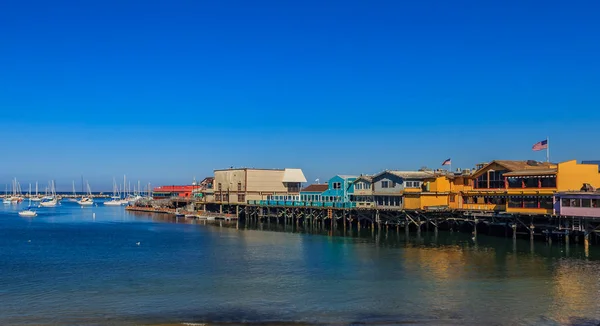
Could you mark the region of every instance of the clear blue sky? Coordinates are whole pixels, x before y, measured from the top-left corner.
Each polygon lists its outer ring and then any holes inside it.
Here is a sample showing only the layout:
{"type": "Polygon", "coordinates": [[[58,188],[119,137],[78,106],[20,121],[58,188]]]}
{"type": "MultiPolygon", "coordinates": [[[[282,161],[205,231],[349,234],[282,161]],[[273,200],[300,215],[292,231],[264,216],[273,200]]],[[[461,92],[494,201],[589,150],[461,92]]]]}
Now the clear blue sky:
{"type": "Polygon", "coordinates": [[[472,168],[476,163],[496,159],[544,159],[545,153],[531,151],[532,144],[549,136],[553,161],[573,159],[599,159],[597,126],[600,121],[600,22],[598,1],[262,1],[60,1],[8,0],[0,6],[0,136],[3,140],[0,164],[0,184],[14,176],[25,182],[55,178],[62,189],[70,189],[71,180],[89,179],[93,190],[109,190],[113,175],[158,184],[182,183],[211,174],[213,169],[233,166],[302,167],[310,180],[325,179],[337,173],[349,174],[372,173],[385,169],[416,169],[423,166],[436,168],[450,156],[454,167],[472,168]]]}

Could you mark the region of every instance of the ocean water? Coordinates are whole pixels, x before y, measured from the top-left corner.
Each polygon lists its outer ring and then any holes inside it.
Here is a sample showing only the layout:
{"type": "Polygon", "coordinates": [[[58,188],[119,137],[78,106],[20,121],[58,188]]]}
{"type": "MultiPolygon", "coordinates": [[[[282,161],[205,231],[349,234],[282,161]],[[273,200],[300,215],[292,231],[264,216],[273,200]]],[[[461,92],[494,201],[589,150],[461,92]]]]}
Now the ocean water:
{"type": "Polygon", "coordinates": [[[325,231],[312,232],[272,225],[213,226],[189,220],[127,212],[121,207],[81,207],[67,202],[56,208],[40,208],[36,218],[22,218],[17,215],[19,206],[0,206],[0,325],[143,325],[197,323],[220,324],[254,323],[347,324],[472,325],[598,325],[600,321],[600,259],[597,246],[586,250],[580,245],[553,244],[480,236],[474,241],[468,234],[440,232],[437,237],[432,233],[413,234],[391,231],[373,234],[370,230],[349,233],[344,237],[325,231]]]}

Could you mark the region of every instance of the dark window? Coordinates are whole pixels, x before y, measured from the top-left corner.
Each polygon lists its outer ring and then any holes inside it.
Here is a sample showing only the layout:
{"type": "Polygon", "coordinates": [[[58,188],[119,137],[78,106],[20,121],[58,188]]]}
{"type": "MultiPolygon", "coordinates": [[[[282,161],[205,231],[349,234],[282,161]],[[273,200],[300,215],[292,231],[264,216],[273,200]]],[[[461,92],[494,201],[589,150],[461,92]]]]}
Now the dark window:
{"type": "Polygon", "coordinates": [[[520,178],[508,178],[509,188],[522,188],[522,179],[520,178]]]}
{"type": "Polygon", "coordinates": [[[539,179],[537,178],[533,178],[529,177],[531,178],[524,178],[525,186],[527,188],[539,188],[539,179]]]}
{"type": "Polygon", "coordinates": [[[546,196],[544,196],[539,198],[540,208],[548,209],[552,209],[553,207],[553,201],[552,197],[546,196]]]}
{"type": "Polygon", "coordinates": [[[340,182],[337,182],[333,183],[333,189],[341,189],[341,184],[340,182]]]}
{"type": "Polygon", "coordinates": [[[488,188],[488,184],[487,181],[488,181],[487,177],[487,173],[485,173],[483,174],[477,178],[476,183],[476,188],[480,188],[483,189],[488,188]]]}
{"type": "Polygon", "coordinates": [[[455,195],[450,195],[449,198],[449,202],[453,202],[451,203],[455,202],[455,195]]]}
{"type": "Polygon", "coordinates": [[[538,208],[538,201],[537,197],[529,196],[528,196],[524,198],[524,207],[527,208],[538,208]]]}
{"type": "Polygon", "coordinates": [[[238,202],[243,203],[245,202],[245,194],[238,194],[238,202]]]}
{"type": "Polygon", "coordinates": [[[554,177],[542,178],[541,179],[541,187],[548,188],[556,188],[556,177],[552,176],[554,177]]]}
{"type": "Polygon", "coordinates": [[[466,178],[464,178],[463,180],[463,184],[464,186],[468,186],[472,183],[470,183],[470,179],[466,178]]]}
{"type": "Polygon", "coordinates": [[[592,199],[592,207],[596,208],[600,207],[600,199],[592,199]]]}
{"type": "Polygon", "coordinates": [[[570,207],[570,199],[566,198],[562,198],[562,206],[565,207],[570,207]]]}
{"type": "Polygon", "coordinates": [[[229,199],[229,194],[224,194],[223,196],[222,194],[223,200],[223,201],[227,201],[228,203],[229,199]]]}
{"type": "Polygon", "coordinates": [[[216,202],[220,202],[221,200],[221,195],[215,195],[215,200],[216,202]]]}
{"type": "Polygon", "coordinates": [[[240,181],[237,185],[237,189],[238,191],[242,191],[242,185],[240,181]]]}
{"type": "Polygon", "coordinates": [[[222,184],[220,183],[218,183],[218,190],[221,191],[222,189],[222,184]]]}
{"type": "Polygon", "coordinates": [[[591,199],[581,199],[581,207],[588,208],[592,207],[591,206],[591,199]]]}
{"type": "Polygon", "coordinates": [[[500,170],[502,171],[490,171],[489,174],[490,184],[490,188],[495,189],[501,188],[505,188],[505,184],[503,174],[508,171],[500,170]]]}
{"type": "Polygon", "coordinates": [[[389,181],[382,181],[381,183],[381,187],[384,188],[389,188],[389,181]]]}
{"type": "Polygon", "coordinates": [[[519,196],[511,196],[510,198],[509,196],[508,207],[513,208],[522,208],[523,206],[523,198],[519,196]]]}
{"type": "Polygon", "coordinates": [[[581,206],[580,199],[570,199],[570,206],[573,207],[579,207],[581,206]]]}

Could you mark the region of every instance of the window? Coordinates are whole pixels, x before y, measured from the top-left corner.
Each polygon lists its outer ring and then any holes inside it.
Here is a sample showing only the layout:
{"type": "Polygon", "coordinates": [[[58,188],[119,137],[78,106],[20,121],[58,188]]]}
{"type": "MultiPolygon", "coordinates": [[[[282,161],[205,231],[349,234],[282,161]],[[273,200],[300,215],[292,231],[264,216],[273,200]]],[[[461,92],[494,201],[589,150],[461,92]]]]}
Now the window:
{"type": "Polygon", "coordinates": [[[524,208],[538,208],[538,201],[536,197],[532,196],[526,196],[524,199],[524,208]]]}
{"type": "Polygon", "coordinates": [[[587,208],[591,208],[591,199],[581,199],[581,207],[587,208]]]}
{"type": "Polygon", "coordinates": [[[334,183],[333,184],[333,189],[337,189],[336,190],[343,188],[341,186],[341,183],[340,182],[336,182],[334,183]]]}
{"type": "Polygon", "coordinates": [[[523,198],[519,196],[513,196],[509,197],[508,207],[511,208],[522,208],[523,206],[523,198]]]}
{"type": "Polygon", "coordinates": [[[449,198],[449,202],[453,203],[454,201],[455,203],[455,195],[450,195],[449,198]]]}
{"type": "Polygon", "coordinates": [[[509,188],[522,188],[523,186],[523,180],[520,178],[508,178],[508,184],[509,188]]]}
{"type": "Polygon", "coordinates": [[[406,183],[406,187],[408,188],[412,188],[413,186],[413,182],[411,181],[407,181],[406,183]]]}
{"type": "Polygon", "coordinates": [[[242,185],[240,181],[237,185],[237,189],[238,191],[242,191],[242,185]]]}
{"type": "Polygon", "coordinates": [[[600,207],[600,199],[592,199],[592,206],[593,208],[597,208],[600,207]]]}
{"type": "Polygon", "coordinates": [[[546,188],[556,188],[556,177],[554,176],[550,176],[552,177],[542,178],[541,179],[541,187],[546,188]]]}
{"type": "Polygon", "coordinates": [[[539,178],[531,177],[527,177],[529,178],[524,178],[524,183],[526,188],[539,188],[539,178]]]}
{"type": "Polygon", "coordinates": [[[503,174],[508,171],[502,170],[500,171],[490,171],[489,174],[489,188],[495,189],[504,188],[505,188],[505,183],[503,174]]]}
{"type": "Polygon", "coordinates": [[[553,201],[552,197],[548,196],[543,196],[539,198],[539,207],[541,208],[548,209],[552,209],[553,207],[553,201]]]}
{"type": "Polygon", "coordinates": [[[389,181],[385,180],[381,182],[381,187],[384,188],[389,188],[389,181]]]}
{"type": "Polygon", "coordinates": [[[238,194],[238,202],[243,203],[245,203],[245,194],[238,194]]]}
{"type": "Polygon", "coordinates": [[[226,194],[222,195],[223,199],[224,202],[229,202],[229,194],[226,194]]]}
{"type": "Polygon", "coordinates": [[[476,188],[488,188],[488,177],[487,173],[484,173],[476,179],[476,185],[475,183],[476,188]]]}
{"type": "Polygon", "coordinates": [[[222,191],[222,184],[220,183],[218,183],[218,191],[222,191]]]}
{"type": "Polygon", "coordinates": [[[215,200],[216,202],[220,202],[221,200],[221,195],[215,195],[215,200]]]}
{"type": "Polygon", "coordinates": [[[570,199],[566,198],[562,198],[562,206],[565,207],[570,207],[570,199]]]}
{"type": "Polygon", "coordinates": [[[580,204],[580,200],[578,199],[570,199],[570,207],[578,207],[582,206],[580,204]]]}

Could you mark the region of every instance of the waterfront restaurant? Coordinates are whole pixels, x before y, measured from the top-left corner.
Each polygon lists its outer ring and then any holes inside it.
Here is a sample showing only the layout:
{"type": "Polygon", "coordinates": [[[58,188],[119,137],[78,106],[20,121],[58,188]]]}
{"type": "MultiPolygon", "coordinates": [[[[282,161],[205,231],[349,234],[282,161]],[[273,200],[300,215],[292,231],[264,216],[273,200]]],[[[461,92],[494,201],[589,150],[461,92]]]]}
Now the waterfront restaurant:
{"type": "Polygon", "coordinates": [[[479,165],[477,170],[473,175],[473,189],[463,192],[463,201],[462,208],[469,210],[502,211],[513,213],[540,214],[554,214],[554,194],[558,192],[577,191],[583,183],[589,183],[595,186],[600,186],[600,175],[597,165],[587,164],[579,164],[574,160],[556,164],[552,163],[532,161],[510,161],[501,160],[479,165]]]}
{"type": "Polygon", "coordinates": [[[153,190],[153,199],[157,200],[161,199],[176,198],[188,198],[192,197],[194,190],[199,187],[195,185],[173,185],[171,186],[165,186],[155,187],[153,190]]]}

